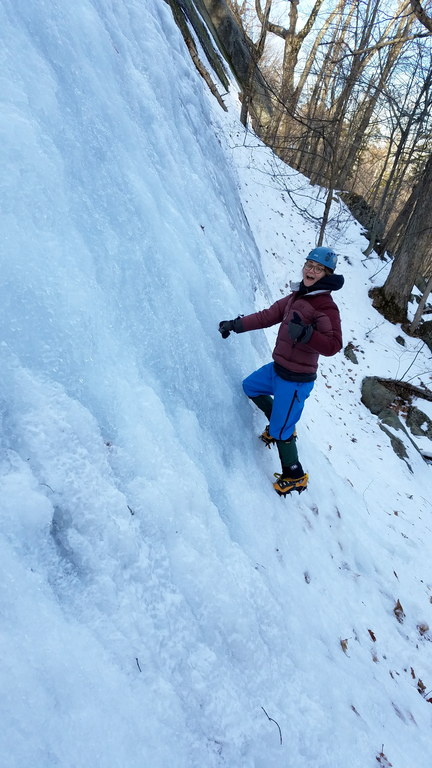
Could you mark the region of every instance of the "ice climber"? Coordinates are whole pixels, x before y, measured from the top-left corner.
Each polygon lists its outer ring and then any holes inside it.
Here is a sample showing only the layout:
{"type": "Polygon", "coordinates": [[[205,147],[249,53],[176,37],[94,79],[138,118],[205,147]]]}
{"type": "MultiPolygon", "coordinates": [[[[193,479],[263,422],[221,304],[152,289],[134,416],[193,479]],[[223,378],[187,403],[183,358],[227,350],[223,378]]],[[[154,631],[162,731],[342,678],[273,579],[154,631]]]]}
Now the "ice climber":
{"type": "Polygon", "coordinates": [[[337,254],[330,248],[322,246],[311,250],[302,269],[302,281],[291,285],[292,293],[276,302],[267,309],[231,320],[219,322],[219,331],[224,339],[232,332],[241,333],[280,324],[273,355],[273,362],[265,365],[248,376],[243,382],[244,393],[264,412],[269,422],[260,437],[267,446],[277,445],[282,471],[275,474],[274,490],[283,497],[295,489],[300,493],[307,487],[308,477],[299,460],[297,448],[295,427],[301,416],[305,400],[310,394],[316,379],[319,355],[332,356],[342,349],[342,337],[339,310],[330,293],[340,289],[344,282],[343,276],[334,274],[337,262],[337,254]]]}

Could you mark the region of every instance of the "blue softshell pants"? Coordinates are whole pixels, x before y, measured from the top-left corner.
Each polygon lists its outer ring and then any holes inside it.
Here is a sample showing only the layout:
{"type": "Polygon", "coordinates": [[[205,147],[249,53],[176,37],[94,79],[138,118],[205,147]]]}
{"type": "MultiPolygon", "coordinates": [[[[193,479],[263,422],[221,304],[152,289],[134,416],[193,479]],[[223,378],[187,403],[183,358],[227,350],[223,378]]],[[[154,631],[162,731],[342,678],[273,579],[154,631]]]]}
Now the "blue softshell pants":
{"type": "Polygon", "coordinates": [[[285,380],[276,374],[273,363],[269,363],[260,368],[243,380],[243,388],[246,395],[251,398],[263,395],[273,396],[273,403],[270,420],[270,435],[279,441],[287,441],[292,437],[295,427],[301,416],[305,401],[313,389],[314,382],[298,382],[285,380]]]}

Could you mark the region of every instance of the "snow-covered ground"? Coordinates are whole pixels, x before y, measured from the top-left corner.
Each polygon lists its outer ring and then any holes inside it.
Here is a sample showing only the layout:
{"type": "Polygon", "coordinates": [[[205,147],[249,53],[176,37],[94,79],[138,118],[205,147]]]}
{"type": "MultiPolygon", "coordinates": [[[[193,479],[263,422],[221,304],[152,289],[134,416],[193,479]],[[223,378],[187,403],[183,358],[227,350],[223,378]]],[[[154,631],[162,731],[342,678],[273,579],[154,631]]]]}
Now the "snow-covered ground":
{"type": "Polygon", "coordinates": [[[385,279],[382,261],[364,258],[361,228],[342,210],[329,231],[328,243],[336,248],[346,283],[336,297],[341,309],[345,343],[354,344],[357,365],[341,354],[321,362],[320,374],[300,422],[298,448],[311,480],[306,493],[282,501],[271,488],[272,473],[279,468],[275,451],[267,451],[256,437],[266,423],[241,392],[241,378],[270,359],[274,329],[221,339],[217,322],[264,307],[288,291],[316,237],[321,196],[238,126],[235,93],[228,97],[229,115],[222,112],[194,68],[167,5],[159,0],[82,0],[72,3],[1,0],[0,149],[1,160],[0,403],[0,765],[14,768],[368,768],[379,764],[402,768],[429,768],[432,758],[432,677],[431,468],[407,440],[408,463],[397,458],[377,420],[359,401],[363,376],[401,377],[431,385],[430,351],[407,336],[372,310],[367,289],[385,279]],[[397,600],[406,615],[395,617],[397,600]]]}

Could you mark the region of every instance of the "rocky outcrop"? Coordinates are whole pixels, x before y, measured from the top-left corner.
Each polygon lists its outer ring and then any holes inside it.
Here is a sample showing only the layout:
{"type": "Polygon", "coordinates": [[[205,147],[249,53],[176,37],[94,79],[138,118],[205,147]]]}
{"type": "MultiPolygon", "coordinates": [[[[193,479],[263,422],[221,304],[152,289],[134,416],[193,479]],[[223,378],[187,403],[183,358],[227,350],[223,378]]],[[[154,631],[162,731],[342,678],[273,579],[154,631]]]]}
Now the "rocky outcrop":
{"type": "Polygon", "coordinates": [[[422,323],[417,330],[416,335],[420,337],[432,351],[432,320],[429,320],[422,323]]]}
{"type": "Polygon", "coordinates": [[[432,420],[418,408],[412,405],[408,410],[406,418],[406,423],[413,435],[415,436],[428,437],[432,442],[432,420]]]}
{"type": "Polygon", "coordinates": [[[379,425],[389,438],[392,446],[398,457],[405,461],[410,468],[405,442],[408,440],[413,446],[424,458],[428,458],[432,453],[432,420],[417,407],[412,405],[412,400],[417,397],[432,401],[432,392],[415,387],[405,382],[375,377],[367,377],[363,380],[361,399],[363,403],[379,420],[379,425]],[[428,437],[431,441],[431,451],[426,453],[419,448],[415,440],[415,436],[428,437]],[[401,432],[401,437],[397,436],[393,432],[401,432]]]}
{"type": "Polygon", "coordinates": [[[379,218],[376,212],[362,196],[352,191],[350,192],[341,192],[340,197],[345,203],[356,220],[365,228],[367,237],[370,231],[374,231],[376,240],[380,241],[384,235],[384,224],[379,218]]]}
{"type": "Polygon", "coordinates": [[[354,364],[358,364],[358,359],[356,353],[356,348],[352,342],[348,342],[343,351],[344,351],[344,356],[354,364]]]}

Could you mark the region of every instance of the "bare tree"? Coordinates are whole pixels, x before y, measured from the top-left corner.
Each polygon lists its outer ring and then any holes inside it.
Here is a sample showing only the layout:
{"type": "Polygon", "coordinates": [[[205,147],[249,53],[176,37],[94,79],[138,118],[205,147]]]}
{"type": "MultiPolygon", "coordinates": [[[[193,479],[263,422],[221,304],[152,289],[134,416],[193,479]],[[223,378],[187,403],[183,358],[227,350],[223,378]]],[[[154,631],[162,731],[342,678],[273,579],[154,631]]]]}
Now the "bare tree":
{"type": "MultiPolygon", "coordinates": [[[[350,120],[350,141],[343,152],[339,162],[340,168],[336,184],[341,188],[345,188],[348,179],[352,174],[354,163],[359,154],[360,148],[378,101],[400,56],[404,42],[398,42],[388,48],[382,61],[380,54],[376,74],[370,77],[359,103],[350,120]]],[[[412,18],[406,17],[399,22],[396,31],[396,37],[403,37],[409,29],[412,23],[412,18]]]]}
{"type": "Polygon", "coordinates": [[[313,45],[305,69],[299,79],[299,85],[303,90],[306,77],[314,81],[308,100],[299,108],[296,115],[291,114],[291,130],[290,141],[285,143],[285,153],[280,151],[280,143],[285,137],[278,136],[277,151],[300,170],[308,175],[313,183],[329,186],[331,181],[335,187],[345,188],[351,176],[378,101],[397,63],[407,31],[412,23],[412,16],[406,16],[405,12],[408,7],[408,0],[403,0],[395,10],[394,16],[384,23],[379,16],[382,0],[371,0],[363,7],[353,0],[351,3],[337,4],[323,25],[317,37],[320,41],[319,45],[313,45]],[[380,46],[391,35],[394,42],[382,52],[380,46]],[[330,27],[331,21],[331,36],[321,43],[323,30],[330,27]],[[316,60],[317,52],[320,45],[326,52],[320,63],[316,60]],[[315,58],[315,71],[311,72],[311,58],[315,58]]]}
{"type": "MultiPolygon", "coordinates": [[[[420,324],[425,305],[432,289],[432,154],[429,154],[423,170],[409,197],[394,222],[386,237],[385,246],[396,255],[387,280],[381,288],[373,292],[376,305],[391,320],[402,320],[406,319],[407,303],[414,285],[426,280],[426,284],[414,318],[409,328],[410,332],[415,332],[420,324]]],[[[432,76],[431,70],[429,71],[429,86],[432,76]]],[[[432,99],[428,103],[429,108],[432,99]]]]}
{"type": "Polygon", "coordinates": [[[414,333],[417,329],[421,322],[423,313],[425,309],[426,303],[432,290],[432,272],[423,292],[423,294],[419,302],[414,318],[409,327],[410,333],[414,333]]]}
{"type": "Polygon", "coordinates": [[[287,26],[273,23],[270,19],[265,20],[260,0],[255,0],[255,6],[258,17],[262,24],[266,24],[268,31],[284,41],[283,59],[280,86],[277,96],[278,107],[275,111],[275,115],[272,121],[267,135],[275,140],[277,136],[284,135],[286,131],[286,119],[293,111],[294,102],[296,98],[295,91],[295,71],[298,61],[300,51],[305,40],[311,31],[324,0],[316,0],[312,9],[303,27],[299,30],[297,29],[299,14],[298,10],[299,0],[290,0],[289,22],[287,26]]]}
{"type": "Polygon", "coordinates": [[[404,230],[404,201],[408,203],[408,211],[412,208],[411,191],[413,180],[413,171],[419,164],[424,165],[425,149],[425,139],[432,126],[431,118],[432,98],[432,62],[429,62],[429,69],[424,72],[421,67],[421,61],[417,59],[410,77],[405,68],[404,75],[407,87],[404,96],[397,86],[393,91],[385,90],[386,116],[384,129],[388,131],[387,155],[383,161],[375,187],[367,197],[376,212],[375,220],[369,234],[369,244],[364,253],[368,256],[375,246],[377,237],[382,237],[381,226],[386,228],[385,239],[379,249],[387,248],[390,253],[397,252],[397,239],[404,230]]]}
{"type": "Polygon", "coordinates": [[[419,20],[428,31],[432,34],[432,17],[428,16],[426,12],[423,8],[419,0],[410,0],[411,8],[412,6],[413,11],[419,20]]]}
{"type": "Polygon", "coordinates": [[[432,253],[432,153],[426,163],[423,173],[411,199],[411,211],[408,211],[408,221],[396,256],[389,274],[382,288],[376,289],[372,292],[375,304],[387,318],[395,322],[402,322],[406,320],[407,306],[413,286],[420,277],[428,277],[425,273],[427,266],[431,263],[432,253]]]}
{"type": "MultiPolygon", "coordinates": [[[[362,172],[374,155],[379,164],[363,186],[367,199],[376,212],[376,226],[386,226],[388,239],[395,244],[394,253],[398,253],[413,213],[414,198],[410,193],[420,161],[432,151],[431,117],[432,93],[432,66],[427,70],[414,62],[420,48],[411,43],[419,38],[430,59],[430,16],[418,0],[312,0],[307,9],[297,0],[287,0],[284,4],[285,16],[275,22],[276,2],[271,0],[189,0],[206,10],[220,40],[226,26],[226,2],[230,4],[244,28],[243,37],[248,53],[235,71],[242,89],[242,121],[245,125],[250,111],[254,128],[273,148],[278,155],[309,177],[312,183],[327,187],[328,192],[319,239],[323,238],[333,196],[336,190],[354,191],[362,172]],[[276,38],[283,42],[283,54],[279,69],[271,77],[263,66],[268,51],[276,38]],[[263,90],[269,99],[261,109],[259,88],[263,90]],[[403,205],[409,197],[410,207],[403,205]]],[[[231,31],[223,41],[234,59],[236,52],[231,50],[233,35],[231,31]]],[[[374,246],[373,235],[369,251],[374,246]]]]}
{"type": "Polygon", "coordinates": [[[248,72],[246,84],[243,90],[242,107],[241,106],[240,121],[246,127],[249,107],[251,101],[253,97],[253,85],[255,72],[264,52],[266,38],[268,29],[268,25],[272,4],[272,0],[266,0],[264,11],[260,20],[261,26],[257,43],[251,43],[251,57],[248,72]]]}

